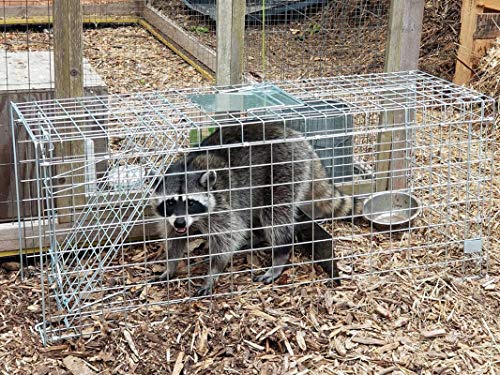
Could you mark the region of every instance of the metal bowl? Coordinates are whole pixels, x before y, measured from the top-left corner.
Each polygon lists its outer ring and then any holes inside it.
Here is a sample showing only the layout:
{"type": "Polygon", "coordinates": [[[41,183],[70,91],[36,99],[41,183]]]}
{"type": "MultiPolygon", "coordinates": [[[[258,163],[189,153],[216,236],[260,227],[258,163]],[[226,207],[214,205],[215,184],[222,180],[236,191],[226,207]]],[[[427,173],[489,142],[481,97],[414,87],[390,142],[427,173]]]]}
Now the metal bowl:
{"type": "Polygon", "coordinates": [[[421,212],[421,205],[418,199],[405,192],[381,192],[372,195],[363,203],[363,214],[364,218],[379,227],[392,227],[409,225],[421,212]]]}

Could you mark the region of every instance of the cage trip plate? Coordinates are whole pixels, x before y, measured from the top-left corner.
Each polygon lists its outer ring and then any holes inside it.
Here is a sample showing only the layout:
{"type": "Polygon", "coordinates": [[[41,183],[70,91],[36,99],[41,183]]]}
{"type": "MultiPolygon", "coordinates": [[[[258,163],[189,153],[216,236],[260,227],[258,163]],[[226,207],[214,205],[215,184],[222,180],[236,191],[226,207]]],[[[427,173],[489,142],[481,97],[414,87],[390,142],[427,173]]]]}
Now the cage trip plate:
{"type": "Polygon", "coordinates": [[[193,103],[197,104],[205,111],[211,113],[238,112],[245,112],[251,109],[260,108],[264,108],[276,106],[286,106],[301,105],[302,102],[275,86],[266,84],[223,91],[213,94],[188,95],[188,97],[193,103]]]}
{"type": "MultiPolygon", "coordinates": [[[[299,100],[274,85],[265,84],[267,85],[260,85],[247,87],[243,87],[232,90],[228,90],[216,93],[188,95],[187,97],[194,103],[201,107],[203,111],[215,114],[237,112],[237,113],[246,112],[252,109],[263,108],[261,109],[282,106],[296,106],[303,105],[303,102],[299,100]]],[[[196,144],[201,140],[213,132],[216,128],[209,128],[206,134],[198,134],[199,130],[192,130],[190,133],[190,140],[191,144],[196,144]]]]}

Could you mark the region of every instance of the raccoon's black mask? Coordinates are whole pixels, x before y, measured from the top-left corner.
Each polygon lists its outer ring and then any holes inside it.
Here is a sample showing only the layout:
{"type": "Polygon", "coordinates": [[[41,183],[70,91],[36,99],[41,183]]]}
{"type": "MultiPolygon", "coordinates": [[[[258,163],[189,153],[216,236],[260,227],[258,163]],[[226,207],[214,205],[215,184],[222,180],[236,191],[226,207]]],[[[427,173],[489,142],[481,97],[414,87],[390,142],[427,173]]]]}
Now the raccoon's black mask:
{"type": "Polygon", "coordinates": [[[194,215],[203,213],[208,212],[208,208],[206,205],[195,199],[187,199],[187,203],[182,197],[177,197],[175,198],[171,198],[163,201],[158,205],[156,206],[155,210],[158,215],[166,217],[169,217],[173,215],[178,216],[182,216],[187,214],[190,215],[194,215]]]}
{"type": "Polygon", "coordinates": [[[193,172],[184,173],[176,170],[178,168],[173,168],[164,176],[158,185],[153,202],[153,207],[156,214],[167,219],[167,222],[175,229],[177,233],[186,233],[189,227],[209,212],[214,209],[215,201],[210,191],[214,187],[216,180],[216,175],[215,171],[193,172]]]}

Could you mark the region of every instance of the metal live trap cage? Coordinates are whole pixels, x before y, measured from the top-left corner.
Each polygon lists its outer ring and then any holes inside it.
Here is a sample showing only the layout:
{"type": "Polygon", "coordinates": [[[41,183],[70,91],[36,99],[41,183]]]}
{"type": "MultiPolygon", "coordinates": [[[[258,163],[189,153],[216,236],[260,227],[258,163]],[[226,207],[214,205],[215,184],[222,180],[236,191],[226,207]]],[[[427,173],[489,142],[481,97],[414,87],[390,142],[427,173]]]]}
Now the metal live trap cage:
{"type": "Polygon", "coordinates": [[[321,281],[335,281],[361,275],[416,268],[433,269],[444,266],[460,274],[478,274],[484,268],[487,250],[487,210],[490,200],[489,183],[492,179],[493,149],[493,100],[478,93],[417,71],[289,81],[246,86],[195,89],[12,104],[12,129],[14,141],[21,252],[32,252],[41,265],[43,319],[37,327],[44,342],[100,331],[96,316],[129,312],[167,311],[179,303],[202,295],[227,296],[261,289],[266,281],[270,289],[321,281]]]}

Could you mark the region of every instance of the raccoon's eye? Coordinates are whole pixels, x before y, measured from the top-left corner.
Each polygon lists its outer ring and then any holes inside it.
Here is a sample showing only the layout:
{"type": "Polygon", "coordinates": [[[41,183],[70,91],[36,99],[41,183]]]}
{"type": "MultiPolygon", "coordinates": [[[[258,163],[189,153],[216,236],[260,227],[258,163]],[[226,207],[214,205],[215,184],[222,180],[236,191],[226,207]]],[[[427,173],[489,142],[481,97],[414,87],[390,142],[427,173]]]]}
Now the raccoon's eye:
{"type": "Polygon", "coordinates": [[[190,207],[194,205],[194,202],[192,200],[188,200],[188,206],[190,206],[190,207]]]}
{"type": "Polygon", "coordinates": [[[173,200],[169,200],[166,202],[167,206],[173,206],[174,204],[173,200]]]}

